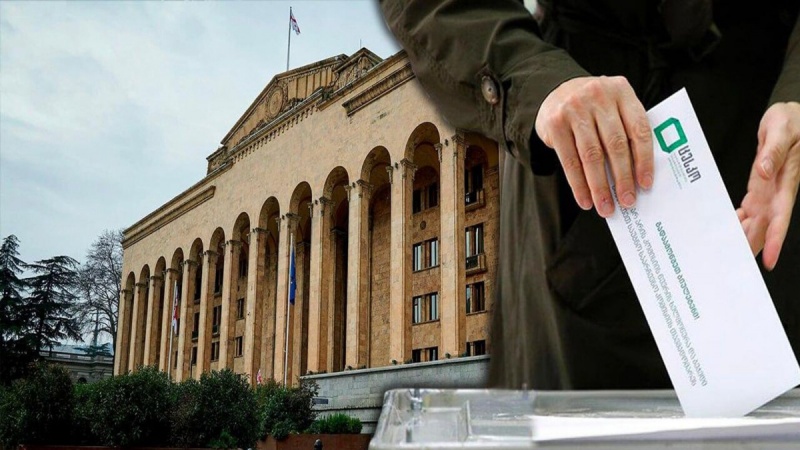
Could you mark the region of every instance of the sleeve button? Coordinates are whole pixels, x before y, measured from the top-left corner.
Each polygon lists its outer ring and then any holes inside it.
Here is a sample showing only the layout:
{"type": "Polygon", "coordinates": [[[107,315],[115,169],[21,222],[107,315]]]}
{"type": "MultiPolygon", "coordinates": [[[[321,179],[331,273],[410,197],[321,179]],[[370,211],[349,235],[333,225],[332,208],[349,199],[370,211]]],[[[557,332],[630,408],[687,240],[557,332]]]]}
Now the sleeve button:
{"type": "Polygon", "coordinates": [[[499,102],[498,89],[496,83],[488,76],[483,76],[481,82],[481,88],[482,94],[484,98],[489,104],[494,105],[499,102]]]}

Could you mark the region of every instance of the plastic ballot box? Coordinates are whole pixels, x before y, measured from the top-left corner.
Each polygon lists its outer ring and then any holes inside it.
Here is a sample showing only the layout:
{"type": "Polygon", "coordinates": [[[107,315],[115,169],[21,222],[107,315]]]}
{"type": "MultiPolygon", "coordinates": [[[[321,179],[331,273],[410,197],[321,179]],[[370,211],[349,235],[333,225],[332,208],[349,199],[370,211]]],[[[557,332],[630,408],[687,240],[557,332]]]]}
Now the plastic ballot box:
{"type": "Polygon", "coordinates": [[[386,392],[382,411],[370,446],[371,450],[408,449],[528,449],[532,448],[583,449],[606,449],[629,448],[659,449],[800,449],[800,389],[790,391],[745,417],[735,418],[685,418],[674,391],[533,391],[485,390],[397,389],[386,392]]]}

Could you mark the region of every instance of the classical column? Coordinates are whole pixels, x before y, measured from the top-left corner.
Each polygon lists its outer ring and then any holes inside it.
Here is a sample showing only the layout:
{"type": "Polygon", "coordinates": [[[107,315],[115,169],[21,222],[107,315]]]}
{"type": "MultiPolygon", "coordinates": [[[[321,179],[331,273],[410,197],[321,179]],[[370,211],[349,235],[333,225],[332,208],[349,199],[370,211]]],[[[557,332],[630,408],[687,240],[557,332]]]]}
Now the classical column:
{"type": "Polygon", "coordinates": [[[452,143],[448,148],[453,152],[445,151],[440,144],[436,144],[442,154],[440,177],[440,218],[441,229],[440,234],[440,265],[441,287],[440,292],[441,348],[439,354],[443,356],[448,353],[454,357],[464,353],[466,344],[465,279],[465,239],[464,216],[465,210],[464,171],[465,146],[463,136],[458,133],[451,138],[452,143]]]}
{"type": "Polygon", "coordinates": [[[308,354],[308,361],[307,370],[316,373],[327,369],[327,325],[328,283],[325,275],[324,264],[329,263],[329,233],[324,230],[330,230],[330,211],[332,207],[328,198],[322,197],[312,204],[309,204],[311,219],[311,239],[309,319],[308,354]]]}
{"type": "Polygon", "coordinates": [[[413,179],[416,166],[408,160],[404,159],[392,167],[387,168],[391,185],[391,244],[390,253],[391,257],[390,270],[390,359],[395,361],[399,364],[404,362],[411,354],[411,341],[410,296],[411,250],[407,240],[409,219],[411,215],[413,179]]]}
{"type": "Polygon", "coordinates": [[[233,356],[234,352],[232,346],[234,338],[233,333],[235,329],[235,317],[232,313],[232,307],[231,303],[237,301],[237,285],[239,258],[242,242],[237,240],[230,240],[225,243],[224,258],[223,281],[222,289],[220,329],[220,348],[218,369],[229,368],[233,369],[233,356]]]}
{"type": "Polygon", "coordinates": [[[368,222],[369,204],[372,191],[372,186],[365,181],[359,180],[352,186],[348,186],[349,205],[348,238],[348,272],[347,291],[346,332],[347,338],[345,354],[346,365],[357,369],[368,362],[367,348],[367,330],[368,310],[367,306],[368,288],[367,258],[368,242],[368,222]]]}
{"type": "Polygon", "coordinates": [[[157,346],[158,326],[157,316],[159,312],[157,304],[159,303],[161,285],[163,281],[162,276],[154,275],[149,278],[148,300],[145,325],[145,340],[143,364],[148,366],[158,364],[155,359],[157,346]]]}
{"type": "Polygon", "coordinates": [[[189,317],[189,306],[193,301],[195,293],[194,281],[198,263],[187,258],[183,263],[182,291],[181,293],[179,318],[177,367],[176,371],[175,380],[182,381],[188,378],[191,367],[191,346],[192,348],[191,334],[193,323],[193,318],[189,317]]]}
{"type": "Polygon", "coordinates": [[[129,348],[130,344],[130,333],[131,327],[129,319],[132,313],[130,306],[130,299],[133,294],[132,289],[123,289],[120,294],[120,299],[118,309],[119,312],[117,324],[117,334],[115,354],[115,364],[114,371],[115,375],[120,375],[128,370],[128,359],[130,352],[129,348]]]}
{"type": "Polygon", "coordinates": [[[208,250],[203,253],[202,276],[200,303],[200,325],[198,337],[197,368],[194,374],[194,378],[199,380],[201,373],[206,372],[210,370],[210,365],[212,334],[212,320],[214,280],[214,271],[218,255],[216,251],[208,250]]]}
{"type": "Polygon", "coordinates": [[[253,228],[250,234],[248,261],[248,274],[246,298],[246,310],[243,354],[244,358],[244,372],[251,384],[255,384],[258,370],[262,368],[262,376],[265,380],[268,376],[263,368],[259,367],[261,350],[261,333],[256,334],[256,330],[262,330],[264,292],[265,259],[267,230],[262,228],[253,228]]]}
{"type": "Polygon", "coordinates": [[[172,327],[173,308],[175,299],[175,290],[180,274],[178,270],[170,268],[164,271],[165,286],[162,312],[160,320],[161,333],[160,345],[159,370],[163,371],[169,374],[172,373],[170,365],[168,366],[171,360],[170,355],[175,349],[177,344],[172,327]],[[172,346],[169,345],[172,338],[172,346]]]}
{"type": "MultiPolygon", "coordinates": [[[[289,282],[289,256],[291,235],[294,231],[298,218],[296,214],[288,213],[279,220],[278,280],[276,307],[276,329],[274,369],[275,380],[282,381],[285,377],[288,385],[293,382],[290,371],[291,365],[291,352],[286,367],[284,363],[286,344],[287,305],[289,282]]],[[[289,338],[291,343],[291,329],[289,338]]]]}
{"type": "Polygon", "coordinates": [[[143,361],[143,341],[142,336],[145,330],[144,324],[145,316],[145,307],[142,303],[146,301],[147,293],[148,281],[141,281],[135,284],[132,320],[132,326],[129,365],[129,370],[134,370],[141,366],[143,361]]]}

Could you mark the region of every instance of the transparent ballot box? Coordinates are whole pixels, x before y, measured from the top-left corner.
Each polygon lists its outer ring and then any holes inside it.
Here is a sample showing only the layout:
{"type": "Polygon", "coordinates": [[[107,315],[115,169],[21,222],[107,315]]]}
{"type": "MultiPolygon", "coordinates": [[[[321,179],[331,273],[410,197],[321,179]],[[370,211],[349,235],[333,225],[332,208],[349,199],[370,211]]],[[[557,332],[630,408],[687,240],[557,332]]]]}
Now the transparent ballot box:
{"type": "Polygon", "coordinates": [[[382,410],[375,433],[370,445],[370,450],[455,448],[474,449],[528,449],[532,448],[585,449],[640,448],[652,449],[800,449],[800,389],[791,391],[743,418],[685,418],[674,391],[532,391],[486,390],[399,389],[386,392],[382,410]]]}

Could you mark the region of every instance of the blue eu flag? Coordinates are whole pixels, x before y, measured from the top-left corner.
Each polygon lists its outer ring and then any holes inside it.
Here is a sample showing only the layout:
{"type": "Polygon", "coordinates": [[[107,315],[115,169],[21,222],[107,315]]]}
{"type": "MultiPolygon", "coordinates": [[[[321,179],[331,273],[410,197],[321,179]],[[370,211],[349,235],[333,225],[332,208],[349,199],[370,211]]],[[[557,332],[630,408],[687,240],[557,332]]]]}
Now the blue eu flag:
{"type": "Polygon", "coordinates": [[[290,275],[289,296],[289,301],[291,305],[295,304],[296,277],[295,251],[293,244],[290,253],[290,270],[289,277],[290,275]]]}

